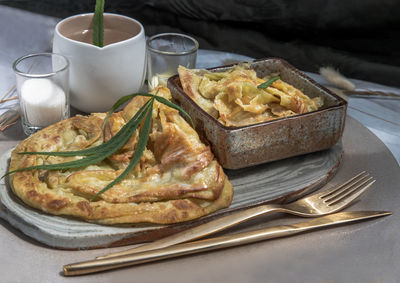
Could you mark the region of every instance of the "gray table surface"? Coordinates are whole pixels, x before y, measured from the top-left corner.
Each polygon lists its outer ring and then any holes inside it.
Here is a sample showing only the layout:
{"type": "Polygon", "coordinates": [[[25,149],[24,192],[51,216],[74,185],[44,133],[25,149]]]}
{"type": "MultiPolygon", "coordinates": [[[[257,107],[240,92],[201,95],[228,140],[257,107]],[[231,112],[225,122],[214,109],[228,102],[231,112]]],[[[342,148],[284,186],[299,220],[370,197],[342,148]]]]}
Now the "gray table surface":
{"type": "MultiPolygon", "coordinates": [[[[343,139],[345,153],[342,164],[331,184],[337,184],[365,168],[378,180],[373,189],[349,210],[391,210],[395,214],[387,218],[300,235],[295,237],[265,242],[227,250],[192,256],[110,272],[76,278],[74,280],[82,282],[172,282],[214,282],[218,281],[247,282],[399,282],[400,272],[397,267],[400,260],[400,244],[398,226],[400,216],[398,212],[400,173],[399,167],[400,157],[400,101],[392,100],[351,98],[349,102],[348,118],[343,139]]],[[[92,258],[95,256],[126,248],[120,248],[86,251],[60,251],[47,248],[29,239],[4,221],[0,221],[0,266],[1,282],[63,282],[71,279],[62,277],[59,273],[63,264],[92,258]]],[[[10,64],[18,57],[30,53],[49,50],[56,19],[0,6],[0,97],[15,83],[10,64]]],[[[198,58],[198,67],[209,67],[248,58],[239,55],[212,51],[200,50],[198,58]]],[[[19,123],[0,133],[0,153],[14,146],[24,137],[20,127],[19,123]]],[[[241,227],[242,229],[268,226],[299,221],[292,217],[265,217],[241,227]]],[[[358,89],[365,88],[392,91],[400,94],[400,90],[367,82],[354,80],[358,89]]],[[[324,83],[321,77],[316,74],[308,74],[319,82],[324,83]]],[[[10,104],[0,106],[0,114],[4,108],[10,104]]]]}

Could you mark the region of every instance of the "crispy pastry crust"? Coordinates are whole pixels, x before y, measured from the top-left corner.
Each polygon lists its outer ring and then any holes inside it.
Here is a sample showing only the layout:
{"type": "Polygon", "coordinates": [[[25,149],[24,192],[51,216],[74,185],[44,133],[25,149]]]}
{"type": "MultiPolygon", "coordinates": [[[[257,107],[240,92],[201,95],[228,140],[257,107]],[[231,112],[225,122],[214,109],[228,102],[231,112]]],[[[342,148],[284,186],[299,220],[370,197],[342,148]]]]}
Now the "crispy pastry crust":
{"type": "MultiPolygon", "coordinates": [[[[134,133],[131,138],[119,151],[100,163],[76,170],[57,171],[37,170],[18,172],[10,176],[13,192],[27,204],[33,207],[52,214],[78,217],[87,221],[105,224],[134,223],[148,222],[163,224],[175,223],[195,219],[231,205],[233,189],[221,167],[214,158],[209,148],[200,142],[198,135],[176,111],[155,101],[152,128],[147,147],[140,162],[124,180],[101,195],[98,200],[90,202],[89,199],[120,174],[129,163],[135,149],[139,133],[134,133]]],[[[99,113],[88,116],[78,116],[61,121],[38,132],[20,143],[12,153],[10,170],[42,164],[53,164],[72,160],[82,157],[63,157],[17,154],[24,151],[65,151],[76,150],[99,145],[111,138],[138,110],[147,98],[137,97],[128,104],[123,111],[113,114],[105,128],[104,135],[101,127],[105,114],[99,113]]],[[[160,88],[158,94],[170,99],[169,89],[160,88]]]]}
{"type": "Polygon", "coordinates": [[[265,89],[259,89],[258,86],[267,80],[258,78],[256,72],[244,65],[236,65],[231,70],[224,72],[211,72],[206,70],[196,69],[188,69],[180,65],[178,71],[183,90],[192,99],[204,110],[219,121],[223,125],[230,127],[236,127],[254,124],[279,118],[315,111],[323,105],[323,101],[321,97],[310,98],[298,89],[287,83],[279,79],[273,82],[270,86],[265,89]]]}

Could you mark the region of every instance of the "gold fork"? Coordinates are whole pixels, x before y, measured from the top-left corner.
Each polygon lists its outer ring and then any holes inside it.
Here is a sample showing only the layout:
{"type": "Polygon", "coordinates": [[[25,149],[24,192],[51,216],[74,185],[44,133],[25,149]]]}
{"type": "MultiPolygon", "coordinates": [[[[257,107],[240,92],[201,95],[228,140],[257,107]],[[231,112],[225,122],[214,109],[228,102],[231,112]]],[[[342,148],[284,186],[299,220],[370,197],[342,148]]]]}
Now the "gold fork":
{"type": "Polygon", "coordinates": [[[261,215],[264,215],[276,212],[282,212],[304,217],[316,217],[329,214],[340,211],[349,205],[367,190],[376,181],[365,172],[364,171],[342,184],[300,199],[294,202],[287,204],[268,204],[255,207],[224,216],[218,218],[209,222],[164,238],[149,244],[146,244],[132,249],[97,257],[97,259],[101,259],[121,256],[145,251],[157,249],[185,242],[203,237],[223,230],[261,215]]]}

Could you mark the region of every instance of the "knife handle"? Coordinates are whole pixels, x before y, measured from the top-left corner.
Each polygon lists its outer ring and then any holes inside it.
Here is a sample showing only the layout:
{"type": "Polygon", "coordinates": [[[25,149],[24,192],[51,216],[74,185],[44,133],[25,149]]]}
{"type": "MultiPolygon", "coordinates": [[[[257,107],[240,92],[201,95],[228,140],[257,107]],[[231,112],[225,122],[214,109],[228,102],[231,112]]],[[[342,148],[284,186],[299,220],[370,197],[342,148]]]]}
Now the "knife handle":
{"type": "Polygon", "coordinates": [[[278,205],[270,204],[268,205],[264,205],[258,206],[244,210],[228,215],[220,217],[216,219],[192,228],[183,231],[161,239],[148,244],[142,245],[138,247],[119,252],[97,257],[97,259],[101,259],[121,256],[129,254],[142,252],[150,250],[158,249],[201,238],[206,236],[226,229],[251,219],[261,215],[269,214],[275,212],[287,211],[278,205]]]}
{"type": "Polygon", "coordinates": [[[199,241],[180,244],[163,248],[116,257],[105,258],[70,264],[63,267],[63,271],[64,275],[69,276],[81,275],[124,267],[161,260],[169,258],[187,255],[202,252],[226,248],[255,242],[278,237],[287,236],[302,232],[304,229],[298,228],[294,228],[291,226],[277,226],[279,227],[270,228],[228,236],[218,237],[199,241]]]}

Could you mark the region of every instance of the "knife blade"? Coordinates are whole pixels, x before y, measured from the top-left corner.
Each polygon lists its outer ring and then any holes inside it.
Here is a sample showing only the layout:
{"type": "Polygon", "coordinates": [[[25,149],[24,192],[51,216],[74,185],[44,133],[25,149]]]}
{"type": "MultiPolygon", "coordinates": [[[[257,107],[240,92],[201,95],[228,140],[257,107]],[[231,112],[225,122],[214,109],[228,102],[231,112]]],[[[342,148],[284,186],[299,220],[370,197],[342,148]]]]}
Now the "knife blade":
{"type": "Polygon", "coordinates": [[[145,263],[181,256],[208,251],[220,249],[252,243],[274,238],[288,236],[320,228],[330,227],[335,225],[346,224],[363,220],[390,215],[393,213],[386,211],[356,211],[354,212],[342,212],[320,217],[305,221],[289,225],[284,225],[256,230],[248,232],[244,232],[232,235],[218,237],[197,241],[180,244],[164,248],[137,253],[130,254],[118,257],[107,258],[92,260],[69,264],[63,267],[63,272],[65,276],[71,276],[80,275],[103,271],[145,263]]]}

